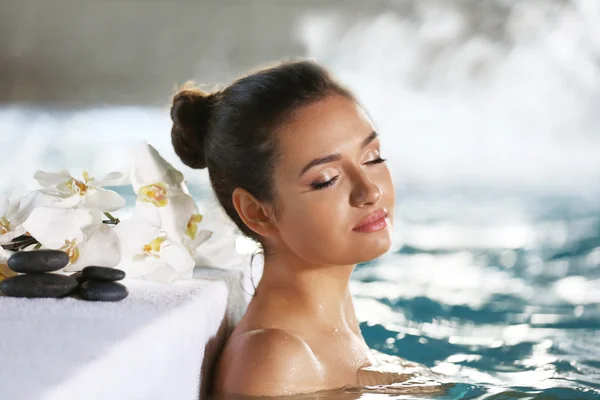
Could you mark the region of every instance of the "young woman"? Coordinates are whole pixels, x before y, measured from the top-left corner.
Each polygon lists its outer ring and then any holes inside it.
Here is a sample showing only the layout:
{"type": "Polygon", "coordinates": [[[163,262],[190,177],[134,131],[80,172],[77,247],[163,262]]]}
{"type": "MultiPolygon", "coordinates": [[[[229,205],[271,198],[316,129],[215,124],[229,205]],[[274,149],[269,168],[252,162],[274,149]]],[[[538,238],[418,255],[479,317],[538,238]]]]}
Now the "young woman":
{"type": "Polygon", "coordinates": [[[173,120],[172,141],[175,151],[185,164],[193,168],[207,168],[216,196],[229,216],[245,234],[259,242],[264,252],[264,273],[245,315],[227,342],[216,366],[212,387],[214,393],[272,396],[298,394],[364,384],[370,378],[360,372],[377,363],[361,334],[348,287],[350,276],[356,264],[379,257],[390,248],[395,199],[393,182],[381,150],[379,137],[367,115],[350,91],[332,78],[326,69],[311,61],[284,63],[243,77],[221,91],[209,94],[196,90],[183,90],[174,97],[171,115],[173,120]]]}

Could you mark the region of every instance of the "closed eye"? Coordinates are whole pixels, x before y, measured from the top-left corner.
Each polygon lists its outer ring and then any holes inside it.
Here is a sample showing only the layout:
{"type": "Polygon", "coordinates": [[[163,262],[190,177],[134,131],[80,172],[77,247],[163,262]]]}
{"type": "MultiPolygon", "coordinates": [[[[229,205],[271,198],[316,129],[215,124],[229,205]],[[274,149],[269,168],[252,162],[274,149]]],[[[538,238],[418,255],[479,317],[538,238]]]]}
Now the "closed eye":
{"type": "Polygon", "coordinates": [[[317,182],[311,183],[311,187],[316,190],[322,190],[328,187],[332,186],[339,177],[339,175],[325,182],[317,182]]]}
{"type": "MultiPolygon", "coordinates": [[[[327,188],[331,186],[336,182],[339,177],[340,176],[336,176],[331,179],[327,181],[323,182],[315,182],[310,185],[313,189],[318,190],[322,190],[327,188]]],[[[378,158],[364,163],[367,165],[373,165],[382,163],[386,161],[387,160],[380,157],[378,158]]]]}
{"type": "Polygon", "coordinates": [[[382,163],[386,161],[387,160],[380,157],[371,161],[370,161],[364,163],[368,165],[378,164],[382,163]]]}

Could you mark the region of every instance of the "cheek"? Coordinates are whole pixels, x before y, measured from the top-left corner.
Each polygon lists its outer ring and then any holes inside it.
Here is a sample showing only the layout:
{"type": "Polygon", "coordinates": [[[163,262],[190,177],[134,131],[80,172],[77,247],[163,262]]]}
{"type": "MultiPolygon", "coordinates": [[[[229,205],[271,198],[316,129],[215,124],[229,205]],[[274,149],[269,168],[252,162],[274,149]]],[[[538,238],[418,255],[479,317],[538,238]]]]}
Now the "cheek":
{"type": "Polygon", "coordinates": [[[382,190],[385,197],[386,205],[392,214],[393,218],[393,213],[396,200],[396,196],[395,187],[391,174],[388,168],[386,168],[384,179],[382,185],[382,190]]]}
{"type": "Polygon", "coordinates": [[[280,236],[289,248],[295,253],[308,261],[317,263],[334,261],[338,251],[345,249],[344,242],[347,237],[345,231],[349,223],[348,218],[348,201],[337,197],[333,190],[326,190],[321,193],[311,193],[286,200],[286,207],[280,215],[280,236]]]}

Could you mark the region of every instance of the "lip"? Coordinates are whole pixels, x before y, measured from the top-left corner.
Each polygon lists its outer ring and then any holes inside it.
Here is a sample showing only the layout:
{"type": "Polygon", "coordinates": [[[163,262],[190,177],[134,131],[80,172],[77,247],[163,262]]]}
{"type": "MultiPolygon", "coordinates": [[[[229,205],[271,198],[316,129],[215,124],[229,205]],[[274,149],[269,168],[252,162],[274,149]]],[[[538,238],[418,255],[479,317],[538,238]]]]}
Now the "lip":
{"type": "Polygon", "coordinates": [[[387,211],[383,209],[379,209],[369,215],[353,228],[354,231],[368,231],[368,232],[381,229],[386,225],[385,219],[386,219],[388,215],[387,211]]]}

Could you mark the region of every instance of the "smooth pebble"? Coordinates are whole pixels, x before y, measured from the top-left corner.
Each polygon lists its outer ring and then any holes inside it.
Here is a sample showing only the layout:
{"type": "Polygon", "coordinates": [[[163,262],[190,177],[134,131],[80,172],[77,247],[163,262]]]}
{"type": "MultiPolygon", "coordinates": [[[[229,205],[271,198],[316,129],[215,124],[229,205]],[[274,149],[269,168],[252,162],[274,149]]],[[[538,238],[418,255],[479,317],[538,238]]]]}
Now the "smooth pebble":
{"type": "Polygon", "coordinates": [[[83,268],[82,272],[83,280],[85,281],[89,280],[104,281],[108,282],[121,280],[125,278],[125,272],[119,269],[106,267],[94,266],[90,266],[83,268]]]}
{"type": "Polygon", "coordinates": [[[69,262],[69,257],[67,253],[59,250],[33,250],[29,251],[19,251],[10,256],[7,262],[9,268],[16,272],[23,273],[40,273],[56,271],[66,266],[69,262]]]}
{"type": "Polygon", "coordinates": [[[70,276],[48,273],[38,273],[34,274],[25,274],[12,277],[4,280],[0,282],[0,290],[8,296],[15,297],[23,297],[32,298],[51,297],[53,298],[65,296],[72,292],[78,285],[77,280],[70,276]]]}
{"type": "Polygon", "coordinates": [[[90,281],[86,281],[81,285],[80,292],[82,297],[87,300],[98,301],[119,301],[127,297],[129,293],[126,287],[120,283],[114,282],[90,281]]]}

